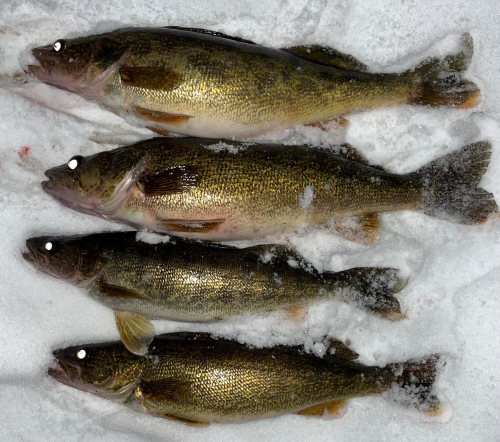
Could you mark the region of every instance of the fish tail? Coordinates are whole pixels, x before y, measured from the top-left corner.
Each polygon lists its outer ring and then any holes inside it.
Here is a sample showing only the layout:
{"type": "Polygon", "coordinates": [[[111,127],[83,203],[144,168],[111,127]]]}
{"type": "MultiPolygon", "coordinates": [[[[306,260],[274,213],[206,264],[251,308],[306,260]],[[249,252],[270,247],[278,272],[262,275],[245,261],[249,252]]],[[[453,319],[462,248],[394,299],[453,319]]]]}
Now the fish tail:
{"type": "Polygon", "coordinates": [[[394,294],[403,289],[407,283],[407,279],[400,277],[398,269],[390,268],[369,268],[355,268],[340,272],[331,274],[333,284],[343,289],[341,295],[337,297],[348,303],[353,303],[358,307],[392,320],[400,319],[403,317],[399,303],[394,294]]]}
{"type": "Polygon", "coordinates": [[[477,187],[488,166],[491,154],[491,144],[486,141],[482,141],[464,146],[459,150],[436,160],[425,166],[416,172],[422,182],[423,192],[423,212],[429,215],[459,223],[471,225],[484,223],[488,218],[498,216],[498,209],[493,194],[477,187]]]}
{"type": "Polygon", "coordinates": [[[469,67],[473,52],[473,41],[471,35],[467,33],[462,35],[462,49],[459,53],[445,57],[443,60],[435,59],[426,60],[414,69],[407,73],[413,80],[413,91],[410,98],[409,103],[413,104],[435,106],[446,106],[461,109],[467,109],[477,106],[481,100],[481,93],[477,85],[472,82],[462,78],[464,71],[469,67]]]}
{"type": "Polygon", "coordinates": [[[438,370],[444,365],[438,355],[434,355],[424,360],[410,360],[403,363],[391,364],[387,367],[393,372],[396,388],[391,390],[390,395],[397,402],[407,406],[412,407],[433,417],[441,417],[446,413],[447,408],[438,398],[434,393],[434,384],[438,370]]]}

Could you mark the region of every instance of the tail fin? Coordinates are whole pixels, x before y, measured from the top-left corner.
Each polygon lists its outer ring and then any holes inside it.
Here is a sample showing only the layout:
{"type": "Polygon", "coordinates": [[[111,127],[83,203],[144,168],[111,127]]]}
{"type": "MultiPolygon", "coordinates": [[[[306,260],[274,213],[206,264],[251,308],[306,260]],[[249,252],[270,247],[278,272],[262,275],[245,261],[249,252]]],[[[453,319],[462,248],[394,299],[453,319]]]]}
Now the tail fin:
{"type": "Polygon", "coordinates": [[[491,154],[491,146],[489,142],[483,141],[464,146],[458,151],[445,156],[434,161],[420,169],[412,175],[418,175],[423,184],[423,212],[429,215],[459,223],[471,225],[484,223],[491,215],[498,215],[498,208],[493,195],[477,186],[488,166],[491,154]]]}
{"type": "Polygon", "coordinates": [[[388,319],[394,320],[401,319],[402,315],[399,302],[393,295],[401,290],[405,287],[407,280],[400,277],[398,269],[388,268],[355,268],[332,274],[332,283],[343,289],[342,294],[337,298],[349,303],[353,303],[360,308],[382,316],[388,319]]]}
{"type": "Polygon", "coordinates": [[[445,413],[446,409],[441,403],[438,398],[433,392],[433,386],[436,376],[440,359],[438,355],[434,355],[425,360],[411,360],[403,363],[395,364],[391,364],[387,367],[394,373],[395,378],[395,382],[399,388],[397,392],[393,390],[395,400],[400,403],[409,407],[414,407],[418,410],[435,417],[441,416],[445,413]]]}
{"type": "Polygon", "coordinates": [[[479,89],[474,83],[462,78],[464,71],[469,67],[473,52],[473,42],[472,37],[468,34],[462,34],[462,51],[457,54],[447,56],[443,60],[435,59],[427,60],[422,63],[413,70],[406,74],[413,78],[415,88],[409,103],[414,104],[436,106],[447,106],[462,109],[467,109],[476,106],[481,101],[481,94],[479,89]]]}

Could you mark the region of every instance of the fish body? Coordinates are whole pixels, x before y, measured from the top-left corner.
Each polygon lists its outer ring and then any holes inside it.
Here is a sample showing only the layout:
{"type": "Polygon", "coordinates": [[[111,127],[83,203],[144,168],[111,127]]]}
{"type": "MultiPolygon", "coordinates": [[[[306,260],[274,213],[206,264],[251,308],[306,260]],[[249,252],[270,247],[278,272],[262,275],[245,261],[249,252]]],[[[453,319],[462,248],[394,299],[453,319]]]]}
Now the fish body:
{"type": "Polygon", "coordinates": [[[88,290],[91,297],[115,311],[118,328],[125,343],[132,351],[145,352],[152,338],[154,330],[147,319],[159,318],[195,322],[213,321],[236,315],[304,305],[316,301],[336,298],[351,303],[368,311],[393,319],[401,317],[400,305],[393,294],[403,288],[405,282],[397,276],[397,270],[389,268],[357,268],[335,273],[329,272],[319,273],[290,250],[260,246],[246,249],[177,240],[166,243],[152,244],[136,241],[136,232],[117,232],[71,237],[40,237],[28,239],[25,259],[42,271],[88,290]],[[135,328],[134,337],[129,333],[135,328]]]}
{"type": "Polygon", "coordinates": [[[464,52],[443,61],[433,60],[409,72],[401,74],[368,74],[364,65],[351,57],[329,48],[299,46],[282,50],[263,47],[252,42],[201,29],[163,28],[129,28],[99,35],[58,41],[53,45],[33,49],[33,54],[39,63],[30,67],[31,72],[42,81],[98,101],[114,112],[134,122],[160,132],[165,131],[200,137],[227,138],[246,138],[303,124],[313,124],[363,109],[407,103],[472,107],[479,101],[479,91],[473,83],[461,79],[462,71],[467,68],[472,54],[472,38],[466,34],[464,52]]]}
{"type": "Polygon", "coordinates": [[[488,164],[491,147],[487,142],[474,143],[425,166],[416,172],[404,175],[396,175],[340,155],[306,146],[248,145],[236,142],[189,138],[156,138],[88,157],[74,157],[67,164],[45,171],[49,180],[42,183],[43,189],[64,204],[77,210],[152,231],[204,240],[219,241],[262,238],[273,235],[292,233],[305,226],[320,226],[332,221],[355,217],[369,217],[376,213],[403,210],[416,210],[464,224],[483,223],[490,215],[498,213],[492,194],[476,187],[488,164]]]}
{"type": "Polygon", "coordinates": [[[381,394],[397,385],[407,389],[408,397],[418,409],[431,413],[437,413],[439,401],[431,392],[436,372],[436,358],[418,362],[412,361],[380,367],[367,366],[328,355],[322,358],[308,354],[296,347],[249,348],[234,341],[213,339],[209,336],[191,333],[180,333],[157,336],[151,345],[148,356],[138,356],[128,352],[121,343],[86,345],[54,351],[58,366],[49,369],[49,374],[62,383],[121,402],[135,410],[201,427],[211,422],[238,422],[293,413],[322,416],[326,408],[333,403],[341,404],[348,398],[381,394]]]}

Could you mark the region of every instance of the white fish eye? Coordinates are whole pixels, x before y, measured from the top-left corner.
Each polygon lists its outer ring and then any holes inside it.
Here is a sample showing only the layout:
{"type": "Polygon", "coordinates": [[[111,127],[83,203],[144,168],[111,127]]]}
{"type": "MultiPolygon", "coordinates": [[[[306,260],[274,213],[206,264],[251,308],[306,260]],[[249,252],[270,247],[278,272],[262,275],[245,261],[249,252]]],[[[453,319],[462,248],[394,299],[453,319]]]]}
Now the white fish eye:
{"type": "Polygon", "coordinates": [[[74,170],[80,165],[84,162],[84,158],[80,156],[75,156],[68,161],[67,165],[69,169],[74,170]]]}
{"type": "Polygon", "coordinates": [[[63,45],[62,44],[60,41],[56,41],[53,46],[53,49],[57,52],[59,52],[61,50],[63,45]]]}
{"type": "Polygon", "coordinates": [[[47,242],[45,245],[45,249],[48,251],[52,250],[53,246],[54,245],[50,242],[47,242]]]}
{"type": "Polygon", "coordinates": [[[82,349],[77,352],[76,357],[81,360],[82,359],[84,359],[86,355],[86,351],[83,349],[82,349]]]}

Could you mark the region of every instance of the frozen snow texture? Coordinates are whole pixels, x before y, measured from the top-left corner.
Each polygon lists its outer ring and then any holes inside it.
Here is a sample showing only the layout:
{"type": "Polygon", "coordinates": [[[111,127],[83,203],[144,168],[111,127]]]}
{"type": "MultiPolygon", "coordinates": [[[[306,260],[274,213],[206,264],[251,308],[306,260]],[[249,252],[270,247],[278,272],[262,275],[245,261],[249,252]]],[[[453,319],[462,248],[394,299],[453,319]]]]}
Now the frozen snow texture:
{"type": "MultiPolygon", "coordinates": [[[[496,0],[292,0],[272,1],[187,0],[110,1],[6,0],[0,3],[0,87],[0,180],[0,209],[2,216],[0,315],[0,441],[178,441],[182,440],[255,441],[446,441],[491,442],[500,440],[500,419],[498,319],[500,315],[500,222],[474,227],[455,225],[416,213],[383,214],[381,237],[377,245],[367,247],[345,241],[322,229],[291,237],[290,242],[320,271],[334,271],[357,266],[394,266],[410,276],[409,284],[398,297],[408,318],[394,324],[337,301],[312,304],[303,323],[290,322],[285,311],[235,318],[215,324],[203,325],[155,321],[156,331],[205,330],[260,346],[279,343],[302,344],[310,351],[321,352],[323,338],[327,335],[350,341],[364,364],[385,364],[440,352],[448,363],[435,386],[453,409],[453,417],[446,425],[427,421],[423,416],[377,397],[351,400],[344,418],[336,420],[308,418],[294,415],[236,425],[213,425],[205,429],[193,429],[173,422],[143,415],[89,394],[60,385],[45,375],[54,348],[79,343],[118,339],[112,311],[92,301],[79,290],[33,270],[20,256],[26,237],[45,234],[78,234],[123,228],[64,208],[40,190],[44,169],[67,162],[74,154],[86,155],[151,136],[147,130],[134,128],[100,107],[68,93],[33,82],[25,86],[11,77],[22,69],[18,59],[27,60],[27,47],[52,43],[60,38],[96,33],[127,26],[176,26],[204,27],[276,47],[318,43],[335,47],[360,59],[373,70],[404,71],[430,55],[442,55],[455,48],[460,34],[469,30],[475,39],[475,53],[468,77],[479,83],[483,91],[483,103],[474,112],[401,106],[348,116],[347,141],[361,150],[370,161],[402,174],[473,141],[488,139],[493,143],[492,163],[481,184],[500,199],[500,80],[500,32],[496,0]]],[[[326,146],[339,141],[338,133],[303,127],[264,137],[263,141],[326,146]]]]}

